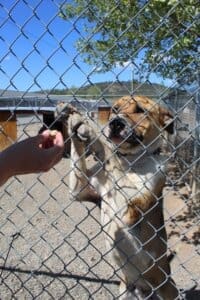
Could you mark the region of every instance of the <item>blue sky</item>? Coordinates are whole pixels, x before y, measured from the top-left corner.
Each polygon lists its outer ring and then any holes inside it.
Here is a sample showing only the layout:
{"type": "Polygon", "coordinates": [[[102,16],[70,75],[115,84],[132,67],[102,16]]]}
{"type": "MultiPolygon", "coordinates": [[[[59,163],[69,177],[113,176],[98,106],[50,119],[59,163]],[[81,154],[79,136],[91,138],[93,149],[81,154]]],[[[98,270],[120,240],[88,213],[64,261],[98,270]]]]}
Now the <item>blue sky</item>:
{"type": "MultiPolygon", "coordinates": [[[[0,89],[15,89],[21,91],[32,91],[57,88],[64,88],[74,86],[78,87],[86,84],[104,81],[115,81],[117,76],[119,80],[129,80],[136,75],[133,68],[127,65],[123,68],[118,67],[105,74],[95,74],[93,70],[95,66],[89,66],[83,62],[82,58],[75,48],[75,43],[81,32],[81,20],[76,23],[76,28],[71,21],[65,21],[58,17],[59,7],[63,1],[55,0],[25,0],[0,0],[0,89]]],[[[164,80],[152,73],[150,80],[152,82],[163,83],[167,85],[173,84],[170,80],[164,80]]]]}

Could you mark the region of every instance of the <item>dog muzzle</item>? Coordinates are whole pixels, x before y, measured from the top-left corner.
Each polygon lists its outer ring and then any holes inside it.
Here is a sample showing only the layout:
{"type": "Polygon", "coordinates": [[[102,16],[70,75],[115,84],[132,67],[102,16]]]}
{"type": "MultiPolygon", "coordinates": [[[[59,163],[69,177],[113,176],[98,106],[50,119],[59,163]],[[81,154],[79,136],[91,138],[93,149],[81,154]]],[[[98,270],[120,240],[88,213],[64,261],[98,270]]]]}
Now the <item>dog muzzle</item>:
{"type": "Polygon", "coordinates": [[[129,143],[135,146],[140,145],[143,139],[143,136],[142,136],[136,132],[136,129],[127,122],[126,119],[119,117],[114,117],[109,123],[109,139],[113,141],[113,142],[117,144],[125,142],[129,143]]]}

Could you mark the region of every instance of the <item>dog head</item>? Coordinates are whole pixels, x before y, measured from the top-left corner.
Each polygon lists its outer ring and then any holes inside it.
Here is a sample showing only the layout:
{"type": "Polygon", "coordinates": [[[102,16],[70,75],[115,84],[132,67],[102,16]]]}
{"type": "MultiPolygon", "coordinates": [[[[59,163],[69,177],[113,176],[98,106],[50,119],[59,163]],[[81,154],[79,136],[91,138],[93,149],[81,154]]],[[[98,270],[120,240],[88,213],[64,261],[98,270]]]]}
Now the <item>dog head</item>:
{"type": "Polygon", "coordinates": [[[146,97],[142,96],[125,96],[116,101],[113,106],[111,110],[108,124],[105,129],[105,135],[111,142],[115,144],[119,151],[124,154],[135,154],[146,149],[152,151],[156,150],[160,145],[160,138],[162,130],[164,129],[170,133],[173,133],[173,117],[171,113],[166,109],[157,104],[152,100],[146,97]]]}

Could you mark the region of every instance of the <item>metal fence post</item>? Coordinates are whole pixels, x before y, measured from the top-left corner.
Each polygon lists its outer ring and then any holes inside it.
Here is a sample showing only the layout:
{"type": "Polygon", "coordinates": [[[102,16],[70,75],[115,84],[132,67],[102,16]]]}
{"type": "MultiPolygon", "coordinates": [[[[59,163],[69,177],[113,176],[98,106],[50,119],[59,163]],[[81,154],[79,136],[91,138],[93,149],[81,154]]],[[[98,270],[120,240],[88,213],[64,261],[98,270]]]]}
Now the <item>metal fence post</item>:
{"type": "Polygon", "coordinates": [[[194,211],[198,210],[200,213],[200,73],[198,73],[197,76],[197,89],[196,96],[195,115],[195,133],[194,152],[194,161],[192,183],[192,194],[193,200],[192,198],[193,205],[192,210],[194,211]]]}

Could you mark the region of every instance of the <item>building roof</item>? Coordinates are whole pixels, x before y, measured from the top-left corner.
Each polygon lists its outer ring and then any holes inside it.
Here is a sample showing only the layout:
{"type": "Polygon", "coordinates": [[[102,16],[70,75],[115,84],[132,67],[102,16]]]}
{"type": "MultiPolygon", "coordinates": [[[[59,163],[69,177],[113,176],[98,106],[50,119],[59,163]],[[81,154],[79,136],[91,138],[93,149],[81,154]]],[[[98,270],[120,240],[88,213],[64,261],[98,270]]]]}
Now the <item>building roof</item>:
{"type": "Polygon", "coordinates": [[[58,103],[62,102],[69,103],[74,106],[81,110],[88,111],[96,111],[98,108],[100,102],[94,100],[81,98],[81,97],[73,95],[53,95],[34,93],[27,93],[15,91],[4,91],[0,90],[0,110],[4,110],[17,111],[23,110],[27,111],[34,110],[43,110],[54,111],[58,103]]]}

